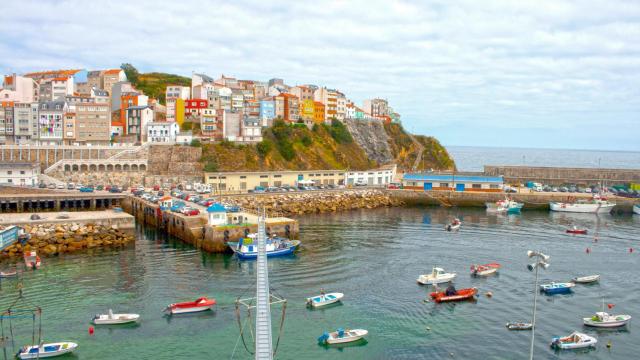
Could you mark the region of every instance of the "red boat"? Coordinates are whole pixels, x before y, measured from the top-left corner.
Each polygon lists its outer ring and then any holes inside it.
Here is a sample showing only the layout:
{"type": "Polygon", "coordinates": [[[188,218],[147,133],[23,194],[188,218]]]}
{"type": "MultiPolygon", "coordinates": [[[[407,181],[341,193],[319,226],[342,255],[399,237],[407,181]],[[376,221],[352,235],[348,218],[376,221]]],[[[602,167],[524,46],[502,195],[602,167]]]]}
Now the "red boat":
{"type": "Polygon", "coordinates": [[[186,302],[170,304],[164,311],[170,314],[178,314],[199,312],[209,310],[213,308],[216,303],[216,299],[210,299],[206,297],[202,297],[192,302],[186,302]]]}
{"type": "Polygon", "coordinates": [[[586,229],[579,229],[575,227],[571,228],[573,229],[568,229],[567,228],[566,233],[575,234],[587,234],[588,230],[586,229]]]}
{"type": "Polygon", "coordinates": [[[453,301],[461,301],[471,299],[475,296],[477,292],[477,288],[469,288],[465,289],[461,289],[457,291],[455,295],[451,295],[447,296],[445,291],[439,292],[433,292],[430,294],[431,298],[435,300],[436,303],[446,302],[453,301]]]}

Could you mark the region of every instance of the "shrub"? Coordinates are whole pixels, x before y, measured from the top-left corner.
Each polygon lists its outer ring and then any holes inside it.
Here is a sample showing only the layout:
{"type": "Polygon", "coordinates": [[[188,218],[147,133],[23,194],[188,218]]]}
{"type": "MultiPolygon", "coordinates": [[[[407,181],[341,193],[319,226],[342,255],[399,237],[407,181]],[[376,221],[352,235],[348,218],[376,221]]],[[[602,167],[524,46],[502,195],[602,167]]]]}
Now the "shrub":
{"type": "Polygon", "coordinates": [[[337,143],[342,144],[347,144],[353,142],[353,138],[347,128],[343,123],[339,121],[334,119],[331,124],[330,131],[331,135],[337,143]]]}
{"type": "Polygon", "coordinates": [[[271,150],[273,146],[272,142],[268,140],[265,139],[256,145],[256,149],[259,155],[263,157],[265,157],[271,150]]]}
{"type": "Polygon", "coordinates": [[[203,168],[204,171],[207,172],[214,172],[218,171],[218,165],[215,161],[211,160],[210,160],[206,162],[203,168]]]}
{"type": "Polygon", "coordinates": [[[301,140],[302,144],[306,147],[309,147],[313,142],[313,141],[310,136],[306,135],[304,135],[301,140]]]}
{"type": "Polygon", "coordinates": [[[193,147],[202,147],[202,144],[200,140],[196,138],[192,140],[190,145],[193,147]]]}

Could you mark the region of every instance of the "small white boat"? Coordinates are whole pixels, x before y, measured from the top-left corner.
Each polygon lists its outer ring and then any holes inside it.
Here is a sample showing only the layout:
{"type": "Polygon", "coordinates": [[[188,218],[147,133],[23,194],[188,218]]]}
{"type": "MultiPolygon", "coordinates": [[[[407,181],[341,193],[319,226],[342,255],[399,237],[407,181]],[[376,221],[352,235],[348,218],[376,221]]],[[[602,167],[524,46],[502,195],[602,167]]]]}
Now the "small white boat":
{"type": "Polygon", "coordinates": [[[24,346],[16,355],[19,359],[34,359],[54,357],[70,353],[76,350],[78,344],[71,342],[59,342],[55,343],[50,343],[42,344],[42,350],[39,345],[28,346],[24,346]]]}
{"type": "Polygon", "coordinates": [[[10,271],[6,272],[0,271],[0,278],[6,278],[13,277],[17,275],[17,271],[10,271]]]}
{"type": "Polygon", "coordinates": [[[576,277],[572,279],[572,282],[576,283],[580,283],[582,284],[598,282],[600,278],[600,275],[590,275],[588,276],[576,277]]]}
{"type": "Polygon", "coordinates": [[[578,200],[574,202],[550,202],[550,207],[551,211],[563,212],[586,213],[609,213],[617,204],[610,202],[605,198],[596,195],[590,200],[578,200]]]}
{"type": "Polygon", "coordinates": [[[457,275],[456,273],[447,273],[441,268],[434,267],[431,274],[424,274],[419,276],[417,282],[423,285],[433,285],[441,283],[445,283],[453,280],[457,275]]]}
{"type": "Polygon", "coordinates": [[[640,205],[637,204],[633,206],[633,213],[640,215],[640,205]]]}
{"type": "Polygon", "coordinates": [[[509,330],[530,330],[534,327],[533,326],[531,323],[517,322],[509,322],[511,323],[507,323],[506,326],[509,330]]]}
{"type": "Polygon", "coordinates": [[[307,304],[313,307],[319,307],[335,303],[340,301],[344,297],[344,293],[333,292],[335,293],[331,293],[323,294],[316,296],[305,299],[307,304]]]}
{"type": "Polygon", "coordinates": [[[605,312],[596,312],[594,316],[587,318],[583,318],[584,325],[588,326],[606,328],[619,327],[627,325],[631,319],[631,315],[611,315],[605,312]]]}
{"type": "Polygon", "coordinates": [[[500,269],[501,265],[497,263],[489,263],[491,264],[475,265],[477,264],[471,265],[471,275],[474,276],[480,276],[478,277],[488,276],[496,273],[500,269]]]}
{"type": "Polygon", "coordinates": [[[190,302],[184,302],[171,304],[166,307],[164,311],[171,315],[176,314],[194,313],[203,311],[212,310],[216,303],[216,299],[210,299],[206,297],[202,297],[190,302]]]}
{"type": "Polygon", "coordinates": [[[93,318],[92,322],[96,325],[109,325],[124,324],[128,323],[137,322],[140,318],[140,314],[114,314],[110,308],[107,314],[98,314],[93,318]]]}
{"type": "Polygon", "coordinates": [[[559,349],[574,349],[590,347],[594,347],[597,343],[597,339],[591,336],[578,332],[574,332],[570,335],[565,337],[554,337],[552,340],[551,347],[559,349]]]}
{"type": "Polygon", "coordinates": [[[571,292],[573,287],[575,287],[575,283],[571,282],[567,283],[557,283],[553,282],[549,284],[544,284],[540,285],[540,289],[548,295],[559,294],[566,294],[571,292]]]}
{"type": "Polygon", "coordinates": [[[519,213],[524,205],[523,203],[519,203],[508,198],[503,199],[505,200],[500,200],[496,202],[489,202],[485,203],[487,212],[494,213],[519,213]]]}
{"type": "Polygon", "coordinates": [[[460,229],[462,223],[461,222],[459,219],[455,218],[452,223],[448,224],[445,226],[445,230],[450,231],[456,231],[460,229]]]}
{"type": "Polygon", "coordinates": [[[368,331],[363,329],[354,329],[350,330],[338,329],[337,331],[331,332],[326,332],[318,338],[318,342],[325,344],[338,344],[352,342],[357,341],[361,339],[368,334],[368,331]]]}

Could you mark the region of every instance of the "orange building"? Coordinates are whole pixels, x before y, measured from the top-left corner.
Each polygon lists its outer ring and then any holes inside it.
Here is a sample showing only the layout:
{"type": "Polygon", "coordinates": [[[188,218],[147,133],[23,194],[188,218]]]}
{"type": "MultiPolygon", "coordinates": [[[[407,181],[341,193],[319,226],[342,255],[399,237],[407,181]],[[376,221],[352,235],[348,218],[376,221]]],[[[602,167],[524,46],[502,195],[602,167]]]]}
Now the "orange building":
{"type": "Polygon", "coordinates": [[[316,101],[314,101],[314,112],[313,110],[314,118],[314,122],[317,123],[323,123],[325,120],[325,107],[323,103],[316,101]]]}
{"type": "Polygon", "coordinates": [[[126,112],[127,108],[134,106],[143,106],[148,105],[148,97],[137,93],[123,93],[120,98],[120,112],[118,121],[112,121],[112,126],[122,127],[123,131],[122,135],[126,135],[126,112]]]}

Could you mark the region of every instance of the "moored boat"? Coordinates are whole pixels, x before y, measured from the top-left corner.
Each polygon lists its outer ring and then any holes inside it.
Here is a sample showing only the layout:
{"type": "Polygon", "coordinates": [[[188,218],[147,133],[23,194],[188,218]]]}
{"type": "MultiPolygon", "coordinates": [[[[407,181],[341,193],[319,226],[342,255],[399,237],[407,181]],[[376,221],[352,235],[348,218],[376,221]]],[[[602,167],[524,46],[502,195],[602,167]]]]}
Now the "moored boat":
{"type": "Polygon", "coordinates": [[[446,273],[444,269],[436,267],[434,267],[431,274],[424,274],[419,276],[417,282],[423,285],[433,285],[441,283],[445,283],[453,280],[457,275],[456,273],[446,273]]]}
{"type": "Polygon", "coordinates": [[[640,205],[637,204],[633,206],[633,213],[640,215],[640,205]]]}
{"type": "Polygon", "coordinates": [[[506,324],[507,329],[512,330],[531,330],[533,327],[534,326],[530,323],[518,322],[511,322],[506,324]]]}
{"type": "Polygon", "coordinates": [[[76,350],[78,346],[78,344],[71,342],[59,342],[55,343],[46,343],[41,346],[37,345],[25,346],[19,350],[16,356],[21,359],[32,359],[47,358],[59,356],[70,353],[76,350]]]}
{"type": "Polygon", "coordinates": [[[631,316],[626,314],[616,315],[611,315],[603,311],[604,312],[596,312],[594,316],[586,318],[583,318],[583,322],[586,326],[606,328],[619,327],[627,325],[631,321],[631,316]]]}
{"type": "Polygon", "coordinates": [[[615,203],[609,202],[606,198],[596,195],[590,200],[579,200],[571,202],[550,202],[550,207],[551,211],[563,212],[586,213],[609,213],[616,205],[615,203]]]}
{"type": "Polygon", "coordinates": [[[340,329],[336,330],[338,331],[330,332],[325,332],[318,338],[318,342],[324,344],[338,344],[352,342],[360,340],[369,333],[368,331],[363,329],[346,329],[348,330],[340,329]]]}
{"type": "Polygon", "coordinates": [[[0,278],[6,278],[13,277],[17,275],[17,271],[13,270],[15,271],[11,271],[3,272],[5,271],[0,271],[0,278]]]}
{"type": "Polygon", "coordinates": [[[461,301],[471,299],[477,294],[477,288],[468,288],[466,289],[462,289],[458,290],[453,294],[447,294],[447,291],[437,292],[433,292],[429,295],[436,303],[456,301],[461,301]]]}
{"type": "Polygon", "coordinates": [[[448,224],[445,226],[445,230],[450,231],[456,231],[460,229],[462,223],[461,222],[458,218],[456,218],[451,222],[453,223],[448,224]]]}
{"type": "Polygon", "coordinates": [[[194,301],[190,302],[184,302],[171,304],[166,307],[164,311],[170,314],[178,314],[191,313],[205,311],[212,309],[216,303],[216,299],[210,299],[206,297],[201,297],[194,301]]]}
{"type": "Polygon", "coordinates": [[[600,278],[600,275],[587,275],[589,276],[576,277],[572,279],[572,282],[575,283],[579,283],[583,284],[590,283],[598,282],[600,278]]]}
{"type": "Polygon", "coordinates": [[[41,260],[39,256],[37,255],[36,251],[31,251],[29,252],[24,254],[24,258],[25,266],[30,269],[35,269],[33,270],[40,268],[41,264],[41,260]]]}
{"type": "Polygon", "coordinates": [[[577,332],[574,332],[568,336],[564,337],[554,337],[552,340],[551,347],[558,349],[575,349],[595,346],[597,342],[597,339],[586,334],[577,332]]]}
{"type": "Polygon", "coordinates": [[[110,308],[107,314],[97,314],[91,321],[96,325],[111,325],[124,324],[128,323],[137,322],[140,318],[140,314],[114,314],[110,308]]]}
{"type": "Polygon", "coordinates": [[[576,284],[571,282],[565,283],[555,283],[553,282],[549,284],[544,284],[540,285],[540,289],[546,294],[550,295],[557,294],[563,294],[570,293],[575,285],[576,284]]]}
{"type": "Polygon", "coordinates": [[[496,202],[489,202],[485,203],[487,212],[500,213],[519,213],[524,205],[524,203],[519,203],[510,199],[506,198],[504,200],[500,200],[496,202]]]}
{"type": "Polygon", "coordinates": [[[471,265],[471,275],[476,276],[488,276],[496,273],[500,269],[501,265],[497,263],[488,263],[490,264],[476,265],[471,265]]]}
{"type": "MultiPolygon", "coordinates": [[[[290,240],[285,238],[275,237],[271,237],[267,239],[266,248],[267,257],[287,256],[293,253],[301,243],[299,240],[290,240]]],[[[247,238],[241,238],[239,242],[234,246],[230,246],[233,251],[235,252],[239,259],[257,259],[258,253],[257,238],[257,234],[249,234],[247,238]]]]}
{"type": "Polygon", "coordinates": [[[316,296],[308,298],[306,300],[307,305],[314,307],[319,307],[332,304],[341,301],[345,294],[336,292],[332,293],[323,294],[316,296]]]}

